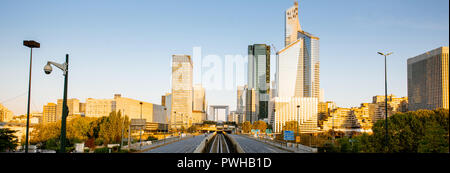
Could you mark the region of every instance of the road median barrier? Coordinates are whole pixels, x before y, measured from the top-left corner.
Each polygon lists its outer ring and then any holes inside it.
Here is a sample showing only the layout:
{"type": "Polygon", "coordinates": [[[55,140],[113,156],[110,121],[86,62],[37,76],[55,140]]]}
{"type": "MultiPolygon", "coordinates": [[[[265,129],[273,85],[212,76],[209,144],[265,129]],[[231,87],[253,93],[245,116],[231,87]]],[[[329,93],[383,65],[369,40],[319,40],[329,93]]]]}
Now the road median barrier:
{"type": "Polygon", "coordinates": [[[237,153],[245,153],[245,152],[241,147],[239,143],[233,138],[226,133],[223,134],[227,137],[225,138],[228,138],[234,147],[237,153]]]}
{"type": "Polygon", "coordinates": [[[210,141],[216,134],[216,132],[210,134],[209,135],[202,140],[202,141],[197,147],[194,151],[193,153],[202,153],[204,150],[209,140],[210,141]]]}

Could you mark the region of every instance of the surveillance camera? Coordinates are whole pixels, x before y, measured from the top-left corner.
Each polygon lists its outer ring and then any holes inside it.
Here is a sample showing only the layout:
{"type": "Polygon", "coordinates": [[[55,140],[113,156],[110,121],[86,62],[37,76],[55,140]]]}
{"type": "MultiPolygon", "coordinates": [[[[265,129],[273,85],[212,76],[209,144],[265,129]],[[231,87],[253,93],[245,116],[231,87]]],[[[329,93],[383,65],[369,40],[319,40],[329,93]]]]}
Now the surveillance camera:
{"type": "Polygon", "coordinates": [[[44,66],[44,71],[46,74],[50,74],[52,72],[52,68],[50,64],[48,64],[44,66]]]}

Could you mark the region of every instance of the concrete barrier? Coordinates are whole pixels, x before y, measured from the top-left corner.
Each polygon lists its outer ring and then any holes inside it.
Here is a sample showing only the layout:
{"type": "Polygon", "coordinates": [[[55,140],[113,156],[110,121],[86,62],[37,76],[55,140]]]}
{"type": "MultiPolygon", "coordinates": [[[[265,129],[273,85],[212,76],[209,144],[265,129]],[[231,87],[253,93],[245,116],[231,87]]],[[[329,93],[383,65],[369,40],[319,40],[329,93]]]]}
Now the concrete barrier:
{"type": "Polygon", "coordinates": [[[245,152],[241,147],[238,142],[235,142],[237,141],[233,138],[227,135],[229,134],[225,133],[224,134],[231,142],[235,148],[237,153],[245,153],[245,152]]]}
{"type": "Polygon", "coordinates": [[[207,141],[210,141],[212,137],[216,135],[216,132],[210,134],[209,135],[202,140],[202,141],[197,147],[194,151],[193,153],[203,153],[201,152],[205,149],[207,141]]]}

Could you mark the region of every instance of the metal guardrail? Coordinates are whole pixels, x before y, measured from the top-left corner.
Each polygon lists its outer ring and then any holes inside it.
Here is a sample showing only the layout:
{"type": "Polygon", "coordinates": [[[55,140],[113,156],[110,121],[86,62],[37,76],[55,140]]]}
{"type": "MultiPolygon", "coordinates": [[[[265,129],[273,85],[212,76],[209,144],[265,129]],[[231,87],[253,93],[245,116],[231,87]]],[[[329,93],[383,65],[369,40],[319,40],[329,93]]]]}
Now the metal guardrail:
{"type": "Polygon", "coordinates": [[[289,151],[298,153],[307,152],[317,153],[317,148],[310,147],[306,146],[296,143],[292,143],[284,141],[267,139],[265,138],[256,138],[252,136],[244,135],[250,138],[266,143],[289,151]]]}

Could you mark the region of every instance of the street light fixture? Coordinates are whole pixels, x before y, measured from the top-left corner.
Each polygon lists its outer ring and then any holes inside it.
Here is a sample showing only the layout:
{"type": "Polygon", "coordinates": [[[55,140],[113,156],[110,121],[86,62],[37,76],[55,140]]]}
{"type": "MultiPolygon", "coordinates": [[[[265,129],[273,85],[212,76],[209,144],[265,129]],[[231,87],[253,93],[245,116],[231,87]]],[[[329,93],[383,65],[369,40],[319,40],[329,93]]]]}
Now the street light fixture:
{"type": "Polygon", "coordinates": [[[52,65],[62,70],[65,77],[64,80],[63,103],[63,105],[62,116],[61,124],[60,151],[61,153],[65,153],[66,137],[66,121],[69,111],[68,112],[67,99],[67,95],[68,75],[68,64],[69,56],[70,55],[66,54],[66,59],[65,63],[61,64],[50,61],[48,61],[46,65],[44,67],[44,71],[47,75],[51,73],[52,71],[52,65]]]}
{"type": "Polygon", "coordinates": [[[23,43],[24,46],[29,47],[31,51],[30,54],[30,62],[29,79],[29,83],[28,96],[27,111],[26,136],[25,153],[28,153],[28,149],[29,129],[30,108],[30,103],[31,87],[32,61],[32,52],[33,48],[40,48],[40,43],[37,42],[32,40],[24,40],[23,43]]]}
{"type": "Polygon", "coordinates": [[[385,147],[388,147],[389,142],[388,139],[388,114],[387,97],[387,65],[386,60],[389,55],[393,54],[393,52],[392,52],[385,54],[381,52],[379,52],[377,53],[383,56],[384,56],[385,68],[385,147]]]}

